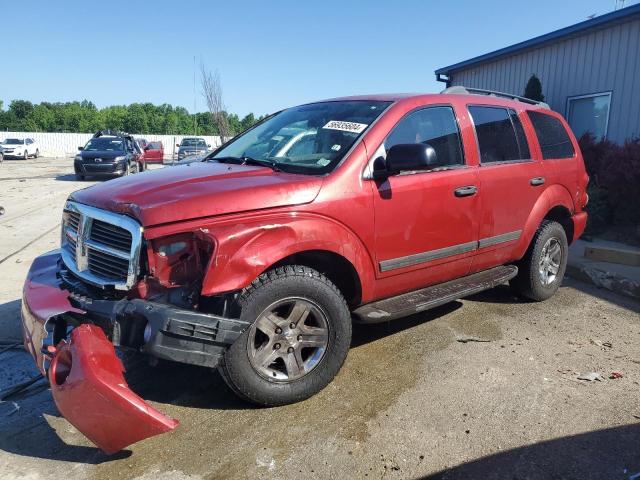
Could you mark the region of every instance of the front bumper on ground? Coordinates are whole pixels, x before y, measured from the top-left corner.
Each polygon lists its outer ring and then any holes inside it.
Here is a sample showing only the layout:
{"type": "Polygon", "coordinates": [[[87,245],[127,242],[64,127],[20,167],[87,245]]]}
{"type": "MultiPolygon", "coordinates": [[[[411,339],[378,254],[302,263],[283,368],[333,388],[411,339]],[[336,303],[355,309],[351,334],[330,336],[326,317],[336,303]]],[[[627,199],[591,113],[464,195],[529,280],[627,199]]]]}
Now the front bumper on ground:
{"type": "Polygon", "coordinates": [[[134,347],[155,356],[198,365],[215,366],[219,358],[247,327],[246,322],[191,311],[138,299],[107,300],[91,298],[75,291],[74,285],[65,280],[66,272],[61,262],[59,249],[37,258],[32,265],[23,289],[22,317],[25,348],[31,353],[42,373],[47,374],[46,360],[50,361],[48,376],[56,405],[65,418],[106,453],[113,453],[136,441],[171,430],[177,426],[177,422],[156,410],[130,390],[123,376],[124,368],[116,355],[113,344],[134,347]],[[52,331],[57,345],[44,345],[52,331]],[[68,340],[62,340],[70,326],[74,327],[68,340]]]}

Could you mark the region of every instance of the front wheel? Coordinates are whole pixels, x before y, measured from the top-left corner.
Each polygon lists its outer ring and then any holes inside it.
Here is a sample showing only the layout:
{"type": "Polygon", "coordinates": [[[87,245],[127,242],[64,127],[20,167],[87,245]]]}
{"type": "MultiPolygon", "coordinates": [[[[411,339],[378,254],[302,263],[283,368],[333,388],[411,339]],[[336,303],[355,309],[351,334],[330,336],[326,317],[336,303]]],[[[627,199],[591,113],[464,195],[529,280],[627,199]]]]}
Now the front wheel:
{"type": "Polygon", "coordinates": [[[258,405],[269,406],[283,405],[303,400],[318,392],[331,382],[340,369],[347,355],[351,339],[351,319],[349,310],[341,293],[331,281],[315,270],[305,266],[286,266],[271,270],[257,278],[239,297],[240,319],[250,321],[251,325],[226,352],[219,365],[221,375],[232,390],[242,398],[258,405]]]}
{"type": "Polygon", "coordinates": [[[565,274],[568,252],[568,244],[564,228],[558,222],[545,220],[536,233],[525,255],[518,265],[519,269],[518,274],[510,283],[513,289],[518,293],[534,301],[541,301],[550,298],[558,289],[565,274]]]}
{"type": "Polygon", "coordinates": [[[28,158],[28,152],[26,149],[23,153],[23,160],[27,160],[28,158]]]}
{"type": "Polygon", "coordinates": [[[39,159],[39,149],[36,149],[34,157],[37,159],[38,157],[39,159]]]}

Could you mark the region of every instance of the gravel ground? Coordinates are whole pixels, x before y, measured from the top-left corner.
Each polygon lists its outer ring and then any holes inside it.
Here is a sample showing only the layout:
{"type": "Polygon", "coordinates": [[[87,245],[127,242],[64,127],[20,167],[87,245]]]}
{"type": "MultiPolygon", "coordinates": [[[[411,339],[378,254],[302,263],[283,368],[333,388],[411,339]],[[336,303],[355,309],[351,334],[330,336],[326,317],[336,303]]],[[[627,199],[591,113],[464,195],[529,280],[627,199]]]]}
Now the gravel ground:
{"type": "MultiPolygon", "coordinates": [[[[140,358],[126,359],[130,386],[159,409],[182,422],[177,431],[141,442],[111,458],[101,453],[58,414],[43,380],[0,406],[0,478],[129,478],[156,479],[217,478],[387,478],[630,479],[640,470],[640,304],[568,279],[555,297],[545,303],[524,303],[503,287],[389,324],[355,328],[352,349],[343,369],[333,383],[316,397],[295,405],[261,410],[238,401],[215,373],[200,368],[163,363],[153,368],[140,358]],[[576,379],[582,372],[600,372],[605,380],[588,382],[576,379]],[[611,372],[621,372],[622,378],[610,379],[611,372]],[[459,342],[467,336],[484,341],[459,342]]],[[[23,280],[34,257],[58,245],[61,208],[68,193],[93,183],[73,180],[71,159],[6,160],[0,167],[0,204],[6,211],[0,218],[0,343],[19,341],[19,300],[23,280]]],[[[30,358],[20,349],[0,353],[0,390],[37,374],[30,358]]]]}

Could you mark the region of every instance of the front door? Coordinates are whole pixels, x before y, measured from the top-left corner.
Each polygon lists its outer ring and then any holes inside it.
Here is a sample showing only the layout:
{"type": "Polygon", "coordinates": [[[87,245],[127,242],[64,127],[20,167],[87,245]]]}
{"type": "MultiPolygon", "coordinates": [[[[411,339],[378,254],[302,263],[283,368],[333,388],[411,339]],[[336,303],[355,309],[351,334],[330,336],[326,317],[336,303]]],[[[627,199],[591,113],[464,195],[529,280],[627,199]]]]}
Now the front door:
{"type": "Polygon", "coordinates": [[[407,114],[394,128],[376,152],[376,156],[384,156],[391,147],[398,144],[426,143],[433,147],[438,159],[445,165],[430,171],[403,172],[374,183],[375,241],[377,269],[382,296],[387,296],[452,279],[466,274],[470,267],[471,257],[477,246],[479,199],[477,168],[466,165],[457,121],[452,106],[433,106],[417,109],[407,114]]]}

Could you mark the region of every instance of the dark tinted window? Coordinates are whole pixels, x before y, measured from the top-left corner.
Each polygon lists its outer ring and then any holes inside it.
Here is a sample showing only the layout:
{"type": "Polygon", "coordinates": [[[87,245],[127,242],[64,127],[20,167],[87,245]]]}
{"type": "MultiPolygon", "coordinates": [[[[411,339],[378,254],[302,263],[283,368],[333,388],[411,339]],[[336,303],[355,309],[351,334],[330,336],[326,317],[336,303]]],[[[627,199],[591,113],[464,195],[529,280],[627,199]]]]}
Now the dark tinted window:
{"type": "Polygon", "coordinates": [[[470,106],[469,111],[473,120],[479,145],[481,159],[481,163],[503,162],[508,161],[515,161],[529,158],[528,152],[528,148],[521,153],[514,126],[508,110],[504,108],[494,107],[474,106],[470,106]]]}
{"type": "Polygon", "coordinates": [[[427,144],[434,148],[439,161],[446,165],[462,165],[464,161],[458,127],[452,107],[442,107],[430,107],[413,112],[402,119],[385,140],[384,145],[386,152],[395,145],[402,144],[422,143],[427,144]]]}
{"type": "Polygon", "coordinates": [[[523,159],[530,159],[531,157],[527,139],[521,122],[516,112],[510,109],[509,113],[515,130],[517,139],[520,151],[520,157],[523,159]]]}
{"type": "Polygon", "coordinates": [[[549,159],[572,158],[574,155],[574,149],[568,134],[560,121],[556,118],[543,113],[532,111],[528,111],[529,117],[533,125],[541,147],[543,159],[549,159]]]}

